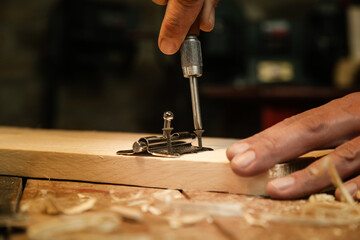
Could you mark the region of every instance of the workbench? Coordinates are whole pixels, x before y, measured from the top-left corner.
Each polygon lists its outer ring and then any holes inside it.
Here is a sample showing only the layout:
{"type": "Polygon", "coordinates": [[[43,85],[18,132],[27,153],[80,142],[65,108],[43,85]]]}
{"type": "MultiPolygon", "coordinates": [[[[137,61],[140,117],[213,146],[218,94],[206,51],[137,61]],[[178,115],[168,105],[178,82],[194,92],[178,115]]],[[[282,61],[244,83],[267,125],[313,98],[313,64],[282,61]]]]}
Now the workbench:
{"type": "MultiPolygon", "coordinates": [[[[305,214],[303,210],[309,205],[307,199],[301,199],[289,201],[272,200],[266,197],[241,194],[190,189],[180,189],[145,186],[135,186],[131,184],[103,183],[81,180],[54,179],[42,177],[6,175],[0,175],[0,224],[2,233],[0,239],[158,239],[314,239],[359,239],[360,233],[360,219],[350,219],[346,218],[344,223],[329,220],[329,224],[316,220],[314,216],[305,214]]],[[[2,128],[3,132],[9,131],[18,135],[19,131],[24,132],[33,130],[22,129],[2,128]]],[[[6,146],[0,132],[0,150],[2,144],[6,146]]],[[[81,140],[81,133],[76,132],[77,138],[81,140]]],[[[94,135],[94,139],[99,139],[98,135],[94,135]]],[[[19,156],[13,153],[14,159],[19,156]]],[[[74,158],[82,156],[74,154],[74,158]]],[[[109,137],[112,133],[103,135],[109,137]]]]}

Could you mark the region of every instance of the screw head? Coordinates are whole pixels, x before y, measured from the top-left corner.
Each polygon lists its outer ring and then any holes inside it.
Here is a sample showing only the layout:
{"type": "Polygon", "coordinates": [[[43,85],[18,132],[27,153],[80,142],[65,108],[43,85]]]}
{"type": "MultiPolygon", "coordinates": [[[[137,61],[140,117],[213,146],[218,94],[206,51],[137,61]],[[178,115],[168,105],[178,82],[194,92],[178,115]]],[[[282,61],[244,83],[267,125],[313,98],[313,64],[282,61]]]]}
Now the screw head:
{"type": "Polygon", "coordinates": [[[163,116],[164,120],[169,120],[167,121],[173,120],[174,116],[174,115],[171,111],[168,111],[164,112],[163,116]]]}

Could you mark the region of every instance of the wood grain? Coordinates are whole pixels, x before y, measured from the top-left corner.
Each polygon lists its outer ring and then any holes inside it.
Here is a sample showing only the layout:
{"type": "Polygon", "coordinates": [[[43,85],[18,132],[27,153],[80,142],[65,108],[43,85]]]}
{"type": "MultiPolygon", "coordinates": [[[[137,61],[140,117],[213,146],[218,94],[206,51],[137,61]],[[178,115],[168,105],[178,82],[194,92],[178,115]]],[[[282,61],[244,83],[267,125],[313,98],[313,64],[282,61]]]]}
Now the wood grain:
{"type": "Polygon", "coordinates": [[[131,148],[133,142],[145,134],[76,131],[42,130],[0,127],[0,174],[7,175],[52,179],[61,179],[143,186],[178,189],[227,192],[260,195],[266,195],[265,187],[267,182],[276,176],[274,169],[254,177],[248,178],[239,177],[231,171],[225,152],[226,148],[237,139],[204,138],[204,145],[215,149],[214,151],[185,155],[178,158],[163,158],[148,156],[116,156],[116,151],[131,148]]]}

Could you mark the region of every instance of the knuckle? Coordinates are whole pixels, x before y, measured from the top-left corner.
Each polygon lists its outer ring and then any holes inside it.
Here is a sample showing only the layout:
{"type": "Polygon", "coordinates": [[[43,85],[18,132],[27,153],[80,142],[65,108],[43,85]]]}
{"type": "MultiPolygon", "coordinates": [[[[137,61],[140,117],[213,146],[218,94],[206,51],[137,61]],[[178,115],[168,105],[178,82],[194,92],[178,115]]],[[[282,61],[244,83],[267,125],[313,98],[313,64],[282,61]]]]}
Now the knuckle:
{"type": "Polygon", "coordinates": [[[277,144],[276,145],[276,140],[272,137],[268,135],[266,135],[261,138],[263,145],[269,152],[271,154],[275,152],[276,152],[277,144]]]}
{"type": "Polygon", "coordinates": [[[317,133],[325,131],[328,129],[328,125],[327,122],[321,120],[323,119],[323,118],[319,116],[309,116],[311,117],[307,117],[300,120],[300,124],[303,126],[305,131],[311,133],[317,133]]]}
{"type": "Polygon", "coordinates": [[[288,126],[294,123],[295,122],[299,121],[301,118],[299,115],[296,115],[292,116],[283,120],[281,123],[282,124],[285,126],[288,126]]]}
{"type": "Polygon", "coordinates": [[[353,93],[346,96],[340,99],[338,100],[340,101],[334,100],[334,101],[342,111],[348,114],[354,119],[355,119],[360,122],[360,108],[358,107],[360,102],[360,92],[356,92],[358,93],[353,93]]]}
{"type": "Polygon", "coordinates": [[[350,141],[338,147],[334,153],[339,158],[344,160],[348,162],[350,162],[356,159],[360,158],[360,147],[358,143],[354,141],[350,141]]]}
{"type": "Polygon", "coordinates": [[[184,27],[182,23],[176,17],[172,17],[170,16],[165,23],[164,23],[167,30],[171,35],[177,36],[181,34],[184,30],[184,27]]]}
{"type": "Polygon", "coordinates": [[[317,168],[310,165],[311,166],[306,167],[303,171],[303,172],[306,177],[304,178],[309,180],[307,181],[312,181],[316,179],[319,179],[320,177],[318,173],[318,169],[317,168]]]}

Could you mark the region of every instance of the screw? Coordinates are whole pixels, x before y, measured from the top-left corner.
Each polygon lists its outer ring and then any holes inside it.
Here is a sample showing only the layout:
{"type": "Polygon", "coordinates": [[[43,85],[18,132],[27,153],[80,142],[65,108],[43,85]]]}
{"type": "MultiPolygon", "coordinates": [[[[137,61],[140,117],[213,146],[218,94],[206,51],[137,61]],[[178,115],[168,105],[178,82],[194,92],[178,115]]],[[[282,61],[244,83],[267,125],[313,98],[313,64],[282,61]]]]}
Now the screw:
{"type": "Polygon", "coordinates": [[[174,116],[174,114],[170,111],[165,111],[163,115],[164,122],[163,133],[164,138],[166,138],[167,142],[167,147],[168,153],[173,154],[173,152],[171,140],[171,132],[173,129],[171,126],[171,120],[173,120],[174,116]]]}
{"type": "Polygon", "coordinates": [[[171,126],[171,121],[173,120],[174,116],[174,114],[170,111],[166,111],[166,113],[165,111],[163,115],[164,123],[164,128],[170,128],[171,126]]]}

